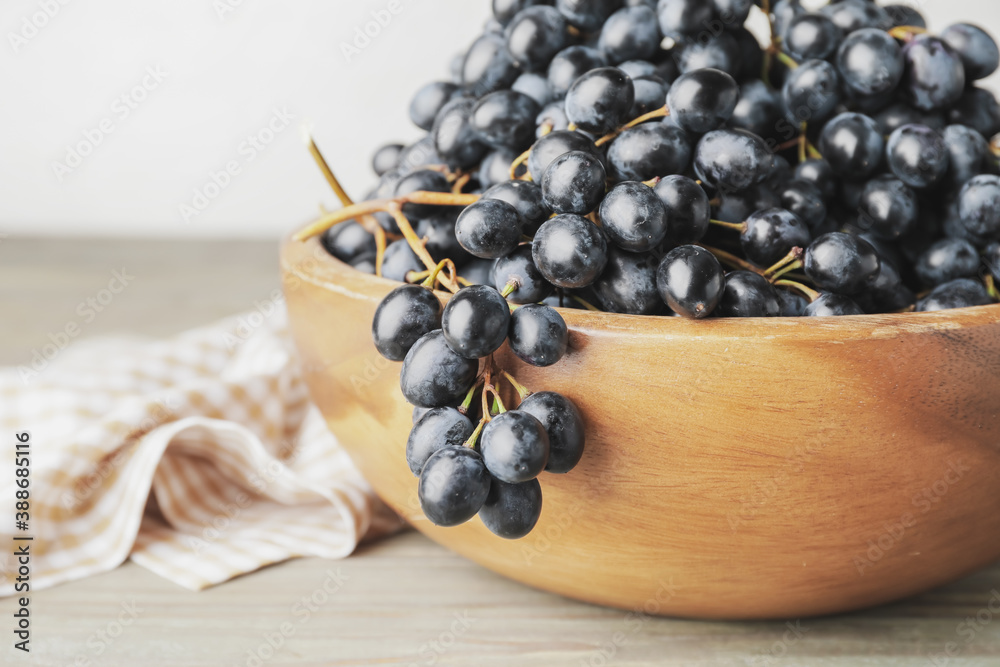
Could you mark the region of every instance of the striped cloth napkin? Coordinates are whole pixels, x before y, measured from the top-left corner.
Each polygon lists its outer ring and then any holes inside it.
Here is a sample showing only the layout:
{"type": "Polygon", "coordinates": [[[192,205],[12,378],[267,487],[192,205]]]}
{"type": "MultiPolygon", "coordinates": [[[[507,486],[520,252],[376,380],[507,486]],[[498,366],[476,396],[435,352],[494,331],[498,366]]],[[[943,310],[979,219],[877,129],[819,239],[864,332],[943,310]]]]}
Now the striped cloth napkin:
{"type": "MultiPolygon", "coordinates": [[[[127,558],[189,589],[199,590],[273,563],[300,556],[346,558],[362,540],[397,531],[402,522],[377,499],[309,401],[281,308],[267,319],[259,314],[235,318],[162,341],[103,339],[72,344],[37,375],[23,367],[0,369],[0,432],[11,445],[0,471],[0,543],[10,545],[12,536],[32,536],[31,584],[33,590],[111,570],[127,558]],[[23,430],[31,433],[31,490],[28,531],[15,530],[14,434],[23,430]]],[[[0,595],[13,595],[17,565],[10,549],[0,554],[0,595]]]]}

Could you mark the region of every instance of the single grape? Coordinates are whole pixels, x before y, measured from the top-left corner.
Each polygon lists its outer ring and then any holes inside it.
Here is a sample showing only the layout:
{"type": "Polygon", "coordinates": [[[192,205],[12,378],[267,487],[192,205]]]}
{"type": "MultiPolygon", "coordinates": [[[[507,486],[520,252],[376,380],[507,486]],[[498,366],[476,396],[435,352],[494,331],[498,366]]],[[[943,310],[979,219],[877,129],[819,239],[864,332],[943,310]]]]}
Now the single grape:
{"type": "Polygon", "coordinates": [[[943,130],[945,123],[944,115],[939,112],[923,112],[915,109],[905,102],[895,102],[885,107],[873,116],[880,129],[881,133],[885,136],[891,135],[895,130],[904,125],[913,124],[925,125],[937,130],[943,130]]]}
{"type": "Polygon", "coordinates": [[[608,148],[607,161],[612,178],[619,181],[646,181],[658,176],[681,173],[685,171],[690,163],[691,151],[690,139],[686,133],[678,127],[664,123],[650,122],[628,129],[616,138],[608,148]]]}
{"type": "Polygon", "coordinates": [[[644,76],[632,77],[635,94],[633,105],[627,116],[631,118],[637,118],[665,106],[666,97],[670,86],[657,75],[645,75],[644,76]]]}
{"type": "Polygon", "coordinates": [[[499,148],[489,153],[481,162],[478,170],[475,175],[481,188],[488,188],[507,181],[509,177],[509,168],[513,161],[518,157],[519,153],[509,148],[499,148]]]}
{"type": "Polygon", "coordinates": [[[620,9],[610,16],[603,26],[598,42],[598,48],[604,52],[612,65],[631,60],[643,60],[654,56],[659,48],[662,37],[659,31],[655,12],[650,6],[641,5],[620,9]]]}
{"type": "Polygon", "coordinates": [[[820,192],[824,202],[831,203],[837,191],[837,181],[830,163],[823,159],[809,159],[796,166],[794,173],[794,180],[811,182],[820,192]]]}
{"type": "Polygon", "coordinates": [[[384,254],[382,268],[382,278],[399,282],[406,282],[406,275],[411,272],[419,272],[425,270],[424,265],[405,240],[401,239],[388,244],[384,254]]]}
{"type": "Polygon", "coordinates": [[[354,221],[347,221],[332,227],[323,234],[321,242],[326,251],[342,262],[349,263],[365,255],[375,254],[376,248],[374,237],[369,233],[358,223],[354,221]]]}
{"type": "Polygon", "coordinates": [[[576,124],[579,129],[596,134],[605,134],[618,127],[628,120],[627,115],[634,103],[635,93],[631,79],[622,71],[614,67],[606,67],[589,71],[574,82],[566,96],[566,114],[571,123],[576,124]]]}
{"type": "Polygon", "coordinates": [[[884,145],[884,140],[877,125],[870,117],[855,113],[848,112],[836,116],[827,123],[821,132],[819,150],[836,174],[842,178],[855,181],[864,180],[876,170],[881,162],[884,145]]]}
{"type": "Polygon", "coordinates": [[[541,304],[529,304],[517,308],[511,316],[509,327],[510,348],[522,361],[536,367],[548,367],[560,361],[565,354],[568,346],[568,328],[561,315],[551,307],[541,304]]]}
{"type": "Polygon", "coordinates": [[[400,385],[403,395],[412,405],[430,408],[456,405],[462,400],[475,381],[479,366],[477,361],[464,358],[454,352],[446,342],[441,330],[435,330],[419,339],[408,352],[404,360],[400,378],[400,385]]]}
{"type": "Polygon", "coordinates": [[[814,301],[807,306],[803,315],[810,317],[823,317],[863,315],[864,311],[849,297],[838,294],[826,292],[822,294],[814,301]]]}
{"type": "Polygon", "coordinates": [[[801,4],[801,0],[779,0],[771,4],[771,14],[773,18],[774,34],[783,40],[787,37],[788,30],[793,20],[799,16],[808,13],[806,9],[801,4]]]}
{"type": "Polygon", "coordinates": [[[953,186],[960,187],[977,175],[984,171],[983,166],[984,162],[990,154],[989,144],[983,136],[975,130],[963,125],[949,125],[942,131],[942,138],[949,154],[949,171],[947,177],[948,182],[953,186]]]}
{"type": "Polygon", "coordinates": [[[654,191],[664,205],[667,223],[666,241],[671,244],[693,243],[702,239],[709,228],[710,208],[708,196],[696,182],[684,176],[674,175],[665,177],[654,187],[654,191]]]}
{"type": "Polygon", "coordinates": [[[718,69],[698,70],[681,75],[672,85],[666,97],[672,120],[683,130],[697,134],[701,134],[717,129],[730,119],[738,102],[739,88],[732,76],[718,69]]]}
{"type": "Polygon", "coordinates": [[[473,285],[459,290],[450,300],[444,310],[442,317],[442,329],[445,340],[454,352],[464,358],[472,360],[486,357],[498,349],[506,339],[510,316],[509,306],[504,298],[494,287],[485,285],[473,285]]]}
{"type": "Polygon", "coordinates": [[[585,215],[593,211],[604,197],[606,176],[605,168],[601,161],[588,152],[574,151],[560,156],[553,161],[545,171],[541,179],[541,184],[544,202],[552,211],[562,214],[569,213],[585,215]]]}
{"type": "Polygon", "coordinates": [[[782,208],[772,208],[753,213],[747,218],[741,237],[741,243],[746,256],[754,263],[765,267],[770,266],[787,255],[795,247],[803,248],[809,245],[812,237],[808,226],[794,214],[782,208]]]}
{"type": "Polygon", "coordinates": [[[372,167],[374,172],[381,177],[387,172],[396,169],[399,163],[399,159],[405,147],[401,144],[386,144],[379,148],[373,156],[372,161],[372,167]]]}
{"type": "Polygon", "coordinates": [[[782,97],[786,110],[786,118],[795,125],[822,121],[831,115],[840,102],[840,78],[832,65],[826,61],[814,59],[802,63],[787,76],[782,91],[782,97]]]}
{"type": "Polygon", "coordinates": [[[571,25],[585,33],[593,33],[599,31],[601,27],[608,19],[622,4],[622,0],[555,0],[555,6],[571,25]]]}
{"type": "Polygon", "coordinates": [[[551,0],[492,0],[492,7],[494,16],[499,23],[503,26],[507,26],[516,15],[530,6],[551,4],[551,0]]]}
{"type": "Polygon", "coordinates": [[[660,30],[666,36],[677,40],[689,35],[697,34],[705,29],[714,19],[714,8],[711,3],[704,0],[659,0],[657,7],[657,13],[660,30]]]}
{"type": "Polygon", "coordinates": [[[575,81],[586,73],[597,68],[605,67],[609,64],[603,52],[594,47],[582,45],[575,45],[564,48],[552,59],[547,72],[548,79],[554,99],[563,99],[575,81]]]}
{"type": "Polygon", "coordinates": [[[804,316],[805,311],[809,304],[809,301],[801,295],[788,289],[776,289],[780,304],[780,317],[799,317],[804,316]]]}
{"type": "Polygon", "coordinates": [[[527,72],[520,75],[511,88],[512,91],[518,92],[528,96],[538,104],[540,108],[544,108],[553,101],[553,92],[545,75],[533,72],[527,72]]]}
{"type": "Polygon", "coordinates": [[[754,0],[711,0],[710,4],[714,7],[715,13],[719,20],[724,24],[727,29],[731,29],[742,25],[747,20],[751,8],[754,4],[754,0]]]}
{"type": "Polygon", "coordinates": [[[431,290],[415,285],[403,285],[391,291],[379,305],[373,318],[372,331],[373,342],[381,355],[392,361],[403,361],[410,350],[419,339],[432,331],[440,328],[442,308],[440,302],[431,290]]]}
{"type": "Polygon", "coordinates": [[[412,474],[419,477],[427,461],[435,452],[446,447],[461,447],[473,433],[474,427],[468,417],[453,407],[427,409],[414,424],[409,436],[406,447],[406,459],[412,474]]]}
{"type": "Polygon", "coordinates": [[[713,313],[718,317],[778,317],[781,313],[781,303],[776,290],[764,277],[756,273],[748,271],[733,271],[727,275],[725,289],[717,307],[713,313]]]}
{"type": "Polygon", "coordinates": [[[493,277],[494,269],[494,260],[482,259],[477,258],[465,265],[460,271],[460,275],[471,284],[478,285],[476,284],[491,285],[494,283],[493,277]]]}
{"type": "Polygon", "coordinates": [[[568,473],[577,465],[583,456],[585,445],[585,431],[581,413],[569,399],[557,392],[541,392],[532,394],[522,401],[517,410],[532,415],[541,423],[548,436],[550,444],[549,459],[544,469],[548,472],[558,474],[568,473]]]}
{"type": "Polygon", "coordinates": [[[409,109],[409,116],[413,123],[421,129],[427,131],[431,130],[438,115],[445,105],[454,99],[459,91],[459,87],[452,83],[446,82],[432,82],[420,88],[411,101],[409,109]]]}
{"type": "Polygon", "coordinates": [[[917,312],[929,312],[986,305],[993,303],[992,299],[981,282],[963,278],[939,286],[917,303],[917,312]]]}
{"type": "Polygon", "coordinates": [[[482,433],[480,448],[486,467],[493,476],[502,481],[513,484],[523,483],[534,479],[544,470],[549,457],[550,445],[547,433],[541,422],[529,413],[517,410],[512,410],[496,416],[487,424],[482,433]]]}
{"type": "Polygon", "coordinates": [[[821,14],[810,14],[797,15],[789,23],[785,33],[784,44],[785,49],[795,58],[799,60],[818,59],[825,59],[836,51],[842,39],[842,31],[827,17],[821,14]]]}
{"type": "Polygon", "coordinates": [[[523,234],[533,235],[540,225],[551,216],[551,211],[544,203],[541,189],[539,185],[534,182],[519,180],[505,182],[495,185],[483,193],[482,200],[495,199],[504,201],[514,206],[524,221],[523,234]]]}
{"type": "Polygon", "coordinates": [[[542,511],[542,494],[541,487],[537,479],[519,484],[510,484],[493,478],[489,493],[479,515],[484,524],[494,534],[505,539],[520,539],[529,534],[536,525],[542,511]]]}
{"type": "Polygon", "coordinates": [[[418,488],[418,495],[424,515],[435,525],[446,527],[460,525],[475,516],[482,508],[488,496],[491,480],[482,457],[477,452],[465,447],[446,447],[435,452],[427,461],[421,473],[418,488]]]}
{"type": "Polygon", "coordinates": [[[985,137],[991,137],[1000,132],[1000,104],[992,92],[971,85],[964,92],[958,101],[947,111],[947,119],[949,124],[961,124],[973,128],[985,137]]]}
{"type": "Polygon", "coordinates": [[[476,40],[467,52],[462,65],[462,82],[465,88],[477,98],[489,92],[508,88],[517,78],[521,72],[506,48],[506,40],[503,35],[495,34],[485,34],[476,40]]]}
{"type": "Polygon", "coordinates": [[[941,180],[948,171],[949,163],[949,154],[942,135],[928,127],[920,125],[904,125],[896,130],[890,135],[886,148],[888,166],[898,179],[915,188],[923,188],[931,186],[941,180]]]}
{"type": "Polygon", "coordinates": [[[845,84],[858,94],[867,96],[885,93],[895,90],[903,77],[904,65],[902,50],[896,41],[882,29],[866,28],[852,33],[845,38],[837,53],[836,64],[845,84]]]}
{"type": "Polygon", "coordinates": [[[890,4],[883,7],[892,22],[892,27],[905,26],[910,26],[923,28],[927,27],[926,21],[918,10],[908,5],[902,4],[890,4]]]}
{"type": "Polygon", "coordinates": [[[810,230],[818,229],[827,218],[827,208],[822,194],[818,187],[810,181],[798,179],[792,179],[782,186],[776,193],[779,199],[781,207],[789,211],[807,225],[810,230]]]}
{"type": "Polygon", "coordinates": [[[503,290],[509,282],[514,281],[518,286],[507,297],[510,302],[517,304],[539,303],[552,294],[554,288],[544,277],[535,265],[532,256],[532,250],[530,245],[522,245],[510,254],[497,259],[493,271],[494,284],[498,290],[503,290]]]}
{"type": "Polygon", "coordinates": [[[884,9],[869,0],[843,0],[823,7],[820,11],[832,20],[846,35],[865,28],[876,28],[887,31],[892,25],[892,20],[884,9]]]}
{"type": "Polygon", "coordinates": [[[974,25],[962,23],[949,26],[940,34],[940,38],[953,49],[962,61],[968,82],[985,78],[995,72],[1000,64],[1000,51],[994,39],[982,29],[974,25]]]}
{"type": "Polygon", "coordinates": [[[983,174],[970,179],[963,187],[959,193],[958,210],[962,226],[974,235],[983,238],[1000,238],[1000,177],[990,174],[983,174]]]}
{"type": "Polygon", "coordinates": [[[476,166],[488,151],[488,147],[480,138],[472,122],[472,113],[477,104],[475,100],[470,98],[460,98],[448,103],[439,114],[432,129],[435,150],[451,168],[466,169],[476,166]]]}
{"type": "Polygon", "coordinates": [[[532,251],[535,264],[550,283],[562,288],[578,288],[590,285],[599,277],[607,263],[607,245],[603,232],[587,219],[578,215],[564,214],[550,219],[540,227],[534,238],[532,251]]]}
{"type": "Polygon", "coordinates": [[[905,64],[905,72],[900,89],[904,97],[911,105],[920,110],[927,111],[946,108],[958,101],[961,96],[966,83],[964,66],[961,59],[955,51],[939,38],[924,34],[918,36],[904,46],[902,50],[905,64]]]}
{"type": "Polygon", "coordinates": [[[680,43],[675,48],[675,60],[681,73],[686,73],[708,68],[716,69],[727,73],[735,77],[742,68],[740,61],[740,48],[735,38],[729,32],[721,32],[714,35],[707,34],[703,37],[699,36],[697,40],[680,43]]]}
{"type": "Polygon", "coordinates": [[[569,43],[568,24],[560,12],[551,6],[535,5],[520,11],[506,28],[505,34],[507,50],[517,65],[528,71],[534,71],[547,67],[554,56],[569,43]]]}
{"type": "Polygon", "coordinates": [[[463,248],[476,257],[487,259],[493,259],[507,255],[517,247],[521,240],[524,221],[514,206],[500,199],[481,199],[463,210],[456,223],[455,228],[456,237],[463,248]]]}
{"type": "Polygon", "coordinates": [[[877,238],[888,240],[897,239],[908,231],[916,220],[918,211],[917,195],[911,188],[901,181],[888,175],[881,175],[869,181],[865,186],[860,199],[859,219],[858,224],[869,231],[877,238]]]}
{"type": "Polygon", "coordinates": [[[776,136],[784,115],[784,108],[780,92],[774,90],[758,79],[751,79],[740,84],[739,93],[739,100],[729,121],[729,126],[738,129],[743,129],[765,138],[776,136]]]}
{"type": "Polygon", "coordinates": [[[593,141],[581,133],[568,131],[555,131],[538,140],[532,148],[528,160],[529,171],[537,182],[541,181],[546,170],[557,158],[571,152],[581,151],[599,159],[599,149],[595,146],[593,141]]]}
{"type": "Polygon", "coordinates": [[[663,240],[667,231],[667,216],[665,208],[653,189],[640,182],[629,181],[621,183],[613,188],[605,197],[600,206],[599,215],[602,222],[602,226],[612,243],[625,250],[632,252],[647,252],[658,246],[663,240]]]}
{"type": "Polygon", "coordinates": [[[548,103],[536,118],[536,139],[540,139],[554,132],[568,131],[569,121],[565,113],[565,106],[562,100],[548,103]]]}
{"type": "Polygon", "coordinates": [[[710,132],[704,135],[696,146],[693,160],[695,172],[703,182],[712,187],[727,191],[740,191],[762,182],[768,177],[772,163],[772,156],[765,142],[759,137],[744,130],[734,130],[724,129],[710,132]]]}
{"type": "Polygon", "coordinates": [[[858,293],[873,282],[879,271],[881,263],[877,251],[865,240],[840,232],[832,232],[824,235],[815,240],[806,250],[804,263],[807,276],[822,290],[848,295],[858,293]]]}
{"type": "Polygon", "coordinates": [[[665,310],[657,289],[656,279],[657,259],[652,253],[638,253],[628,252],[613,246],[609,248],[607,266],[601,275],[592,285],[594,297],[605,312],[639,315],[661,315],[665,310]]]}
{"type": "Polygon", "coordinates": [[[880,265],[880,270],[868,289],[851,297],[863,311],[869,314],[884,313],[898,311],[914,305],[916,301],[916,296],[903,282],[896,267],[891,262],[883,260],[880,265]]]}
{"type": "Polygon", "coordinates": [[[924,285],[928,287],[934,287],[959,278],[972,278],[977,276],[980,268],[980,257],[975,247],[966,240],[953,238],[945,238],[933,244],[917,261],[914,269],[924,285]]]}
{"type": "Polygon", "coordinates": [[[725,291],[725,273],[721,265],[712,253],[700,247],[688,245],[675,248],[665,255],[658,268],[656,280],[660,295],[673,311],[684,317],[695,319],[701,319],[710,316],[718,305],[725,291]]]}
{"type": "Polygon", "coordinates": [[[540,111],[538,103],[526,95],[513,91],[507,90],[492,93],[482,98],[473,108],[471,118],[471,125],[481,140],[494,147],[522,150],[533,142],[535,130],[534,120],[540,111]]]}

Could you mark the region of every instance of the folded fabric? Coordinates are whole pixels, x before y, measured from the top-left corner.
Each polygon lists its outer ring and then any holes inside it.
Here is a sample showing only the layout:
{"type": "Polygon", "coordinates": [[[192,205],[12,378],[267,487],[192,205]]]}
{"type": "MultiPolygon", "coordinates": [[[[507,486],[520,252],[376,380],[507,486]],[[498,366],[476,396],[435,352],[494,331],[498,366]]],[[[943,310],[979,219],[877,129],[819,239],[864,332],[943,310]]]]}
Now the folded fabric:
{"type": "MultiPolygon", "coordinates": [[[[266,319],[261,313],[234,318],[166,340],[102,339],[71,344],[42,371],[26,367],[0,369],[0,431],[11,445],[0,481],[0,540],[31,536],[31,585],[34,590],[113,569],[127,558],[187,588],[199,590],[273,563],[300,556],[346,558],[361,540],[396,531],[402,522],[375,496],[311,404],[301,377],[282,308],[266,319]],[[30,432],[31,493],[27,531],[15,523],[14,433],[30,432]]],[[[0,558],[0,595],[13,595],[18,563],[9,549],[0,558]]]]}

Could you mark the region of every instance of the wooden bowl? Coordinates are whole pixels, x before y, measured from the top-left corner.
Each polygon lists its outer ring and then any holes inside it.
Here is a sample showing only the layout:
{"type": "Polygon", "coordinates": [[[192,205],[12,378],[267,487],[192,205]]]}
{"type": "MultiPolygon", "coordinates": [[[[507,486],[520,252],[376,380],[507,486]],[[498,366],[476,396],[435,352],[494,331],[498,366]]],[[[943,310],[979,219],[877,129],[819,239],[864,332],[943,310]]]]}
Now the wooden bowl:
{"type": "Polygon", "coordinates": [[[504,348],[499,358],[529,389],[561,391],[578,405],[586,420],[587,448],[583,461],[568,475],[543,474],[544,509],[535,531],[520,541],[506,541],[491,534],[477,518],[457,528],[438,528],[423,518],[404,454],[412,413],[398,387],[399,364],[382,360],[371,343],[370,324],[376,305],[397,283],[359,273],[329,256],[316,240],[285,243],[282,253],[284,284],[292,328],[311,394],[328,423],[382,499],[433,540],[501,574],[536,587],[589,602],[654,614],[707,618],[790,618],[853,610],[901,598],[956,579],[1000,557],[1000,306],[921,314],[813,319],[736,319],[693,322],[677,318],[628,316],[567,310],[571,351],[561,363],[545,370],[522,365],[504,348]]]}

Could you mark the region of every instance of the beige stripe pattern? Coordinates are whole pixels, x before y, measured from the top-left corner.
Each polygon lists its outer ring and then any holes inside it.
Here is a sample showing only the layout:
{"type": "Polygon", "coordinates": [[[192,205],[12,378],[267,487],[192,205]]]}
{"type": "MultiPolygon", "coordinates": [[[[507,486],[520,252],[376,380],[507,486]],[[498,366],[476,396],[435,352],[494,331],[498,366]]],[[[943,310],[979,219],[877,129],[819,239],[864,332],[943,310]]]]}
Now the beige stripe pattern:
{"type": "MultiPolygon", "coordinates": [[[[9,455],[0,456],[0,538],[7,545],[15,535],[33,535],[32,589],[38,589],[113,569],[127,558],[187,588],[199,590],[273,563],[300,556],[344,558],[363,540],[396,531],[402,523],[373,493],[309,401],[282,311],[278,312],[249,334],[237,317],[163,341],[104,339],[72,344],[37,375],[22,368],[0,369],[0,435],[10,443],[9,455]],[[18,531],[14,523],[13,437],[19,431],[31,432],[31,501],[29,531],[18,531]]],[[[14,562],[8,554],[0,555],[0,597],[14,594],[14,562]]]]}

